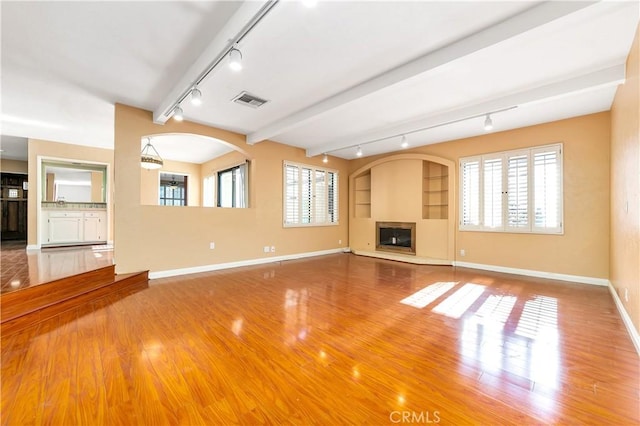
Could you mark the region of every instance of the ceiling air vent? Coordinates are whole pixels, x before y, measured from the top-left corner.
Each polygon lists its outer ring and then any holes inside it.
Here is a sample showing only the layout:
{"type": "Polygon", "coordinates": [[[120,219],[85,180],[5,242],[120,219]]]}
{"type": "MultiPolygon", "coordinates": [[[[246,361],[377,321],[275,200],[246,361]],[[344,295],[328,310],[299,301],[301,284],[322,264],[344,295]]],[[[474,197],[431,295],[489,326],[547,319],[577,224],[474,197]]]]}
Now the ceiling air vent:
{"type": "Polygon", "coordinates": [[[263,99],[251,94],[247,92],[242,92],[231,100],[236,103],[254,108],[258,108],[268,102],[268,100],[263,99]]]}

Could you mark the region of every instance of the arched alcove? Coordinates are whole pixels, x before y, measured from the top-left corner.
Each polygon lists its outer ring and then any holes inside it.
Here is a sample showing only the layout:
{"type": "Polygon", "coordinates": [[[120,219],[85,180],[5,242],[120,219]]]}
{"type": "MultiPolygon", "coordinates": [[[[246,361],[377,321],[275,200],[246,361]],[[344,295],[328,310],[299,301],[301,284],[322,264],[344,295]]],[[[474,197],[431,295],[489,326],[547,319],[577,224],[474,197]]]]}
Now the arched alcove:
{"type": "MultiPolygon", "coordinates": [[[[357,254],[423,264],[452,264],[455,252],[454,242],[455,230],[455,165],[453,161],[444,158],[423,154],[398,154],[373,161],[350,174],[350,246],[352,251],[357,254]],[[405,247],[395,247],[396,237],[393,244],[385,244],[383,234],[396,227],[413,230],[412,243],[413,249],[409,250],[405,247]]],[[[408,230],[406,239],[410,235],[408,230]]]]}

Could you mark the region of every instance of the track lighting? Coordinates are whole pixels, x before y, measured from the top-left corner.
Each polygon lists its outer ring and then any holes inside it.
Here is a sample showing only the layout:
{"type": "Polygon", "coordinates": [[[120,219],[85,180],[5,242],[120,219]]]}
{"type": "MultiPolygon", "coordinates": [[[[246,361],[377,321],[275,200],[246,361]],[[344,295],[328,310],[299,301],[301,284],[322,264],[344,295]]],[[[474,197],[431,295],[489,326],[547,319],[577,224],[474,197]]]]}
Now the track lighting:
{"type": "Polygon", "coordinates": [[[196,87],[194,87],[191,91],[190,96],[190,100],[192,105],[198,106],[202,104],[202,94],[200,90],[196,87]]]}
{"type": "Polygon", "coordinates": [[[363,154],[362,150],[360,146],[358,146],[356,152],[356,156],[361,157],[363,154]]]}
{"type": "Polygon", "coordinates": [[[323,160],[322,158],[323,163],[328,163],[328,157],[326,153],[324,154],[323,155],[323,160]]]}
{"type": "Polygon", "coordinates": [[[177,121],[183,121],[184,117],[182,108],[180,106],[176,106],[174,109],[173,114],[173,118],[177,121]]]}
{"type": "Polygon", "coordinates": [[[242,55],[241,51],[234,47],[229,52],[229,66],[232,70],[236,71],[240,71],[242,68],[242,55]]]}
{"type": "Polygon", "coordinates": [[[485,131],[489,131],[493,129],[493,123],[490,114],[487,114],[484,123],[484,129],[485,131]]]}
{"type": "Polygon", "coordinates": [[[406,135],[402,135],[401,142],[401,148],[406,149],[409,145],[406,135]]]}

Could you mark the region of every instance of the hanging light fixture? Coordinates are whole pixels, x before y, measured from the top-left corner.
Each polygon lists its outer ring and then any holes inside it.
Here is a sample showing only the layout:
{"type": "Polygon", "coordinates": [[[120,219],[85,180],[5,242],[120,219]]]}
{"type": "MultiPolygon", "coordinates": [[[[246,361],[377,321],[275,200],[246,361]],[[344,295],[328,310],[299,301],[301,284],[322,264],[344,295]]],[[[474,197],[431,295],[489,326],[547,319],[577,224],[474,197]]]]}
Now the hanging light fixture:
{"type": "Polygon", "coordinates": [[[141,163],[141,167],[147,169],[157,169],[163,167],[163,160],[156,149],[151,143],[151,138],[147,138],[147,143],[144,147],[141,152],[141,157],[140,161],[141,163]]]}
{"type": "Polygon", "coordinates": [[[229,58],[229,66],[232,70],[236,71],[240,71],[242,68],[242,54],[240,50],[235,47],[231,48],[228,54],[229,58]]]}
{"type": "Polygon", "coordinates": [[[360,146],[358,146],[356,152],[356,156],[361,157],[363,154],[362,150],[360,146]]]}
{"type": "Polygon", "coordinates": [[[324,154],[323,155],[323,160],[322,158],[323,163],[328,163],[328,157],[326,153],[324,154]]]}
{"type": "Polygon", "coordinates": [[[202,94],[200,90],[196,87],[195,87],[191,90],[190,95],[190,100],[192,105],[197,106],[198,106],[202,104],[202,94]]]}
{"type": "Polygon", "coordinates": [[[184,118],[182,109],[179,105],[174,108],[173,117],[176,121],[183,121],[184,118]]]}
{"type": "Polygon", "coordinates": [[[402,135],[401,142],[401,148],[405,149],[406,148],[409,146],[408,139],[406,135],[402,135]]]}
{"type": "Polygon", "coordinates": [[[489,131],[493,129],[493,123],[490,114],[487,114],[484,123],[484,129],[485,131],[489,131]]]}

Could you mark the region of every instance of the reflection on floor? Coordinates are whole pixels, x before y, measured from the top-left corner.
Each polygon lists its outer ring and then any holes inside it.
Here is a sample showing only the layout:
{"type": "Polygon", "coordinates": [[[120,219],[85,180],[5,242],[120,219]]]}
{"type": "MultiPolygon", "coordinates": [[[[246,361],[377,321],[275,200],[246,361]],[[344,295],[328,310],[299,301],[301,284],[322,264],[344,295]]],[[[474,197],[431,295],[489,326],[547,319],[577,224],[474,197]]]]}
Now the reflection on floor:
{"type": "Polygon", "coordinates": [[[109,266],[113,264],[113,253],[112,246],[105,245],[83,246],[43,249],[39,251],[26,252],[26,241],[2,241],[0,248],[0,289],[3,294],[74,275],[109,266]]]}

